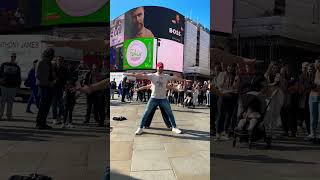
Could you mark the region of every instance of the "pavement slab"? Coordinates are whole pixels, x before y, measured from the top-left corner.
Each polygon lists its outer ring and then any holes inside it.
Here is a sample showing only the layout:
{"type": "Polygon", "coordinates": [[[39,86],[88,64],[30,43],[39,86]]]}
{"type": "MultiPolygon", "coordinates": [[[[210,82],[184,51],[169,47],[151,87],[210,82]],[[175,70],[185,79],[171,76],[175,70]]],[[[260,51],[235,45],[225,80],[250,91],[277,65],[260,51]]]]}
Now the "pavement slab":
{"type": "Polygon", "coordinates": [[[171,105],[174,113],[177,125],[183,132],[183,134],[176,134],[166,127],[163,121],[160,111],[156,111],[150,129],[144,129],[143,135],[134,135],[134,131],[138,128],[145,107],[145,103],[120,103],[114,100],[111,104],[111,117],[128,112],[131,112],[124,116],[129,120],[123,121],[111,122],[111,126],[115,129],[111,134],[111,157],[118,160],[111,162],[111,177],[118,179],[161,180],[174,180],[197,179],[210,180],[210,157],[209,153],[210,149],[210,139],[209,135],[210,127],[209,108],[189,109],[171,105]],[[123,151],[126,154],[132,153],[129,160],[120,159],[123,157],[128,158],[128,155],[119,156],[123,151]],[[127,169],[130,162],[129,175],[127,169]],[[132,143],[133,146],[128,146],[128,143],[132,143]],[[196,172],[190,174],[195,168],[196,172]],[[123,172],[119,168],[125,169],[123,172]],[[207,165],[207,168],[201,167],[207,165]]]}

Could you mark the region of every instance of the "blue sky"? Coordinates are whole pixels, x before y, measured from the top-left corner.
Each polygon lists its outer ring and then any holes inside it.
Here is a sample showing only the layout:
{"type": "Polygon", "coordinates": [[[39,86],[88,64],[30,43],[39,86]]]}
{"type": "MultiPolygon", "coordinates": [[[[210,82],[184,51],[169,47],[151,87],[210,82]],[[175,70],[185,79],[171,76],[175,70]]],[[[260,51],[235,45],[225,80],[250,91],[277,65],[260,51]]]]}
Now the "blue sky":
{"type": "Polygon", "coordinates": [[[110,0],[111,10],[111,20],[112,20],[128,11],[129,10],[136,7],[141,6],[160,6],[169,8],[174,10],[182,14],[187,17],[199,22],[204,26],[208,28],[210,28],[210,0],[110,0]],[[202,3],[197,3],[197,2],[201,2],[202,3]]]}

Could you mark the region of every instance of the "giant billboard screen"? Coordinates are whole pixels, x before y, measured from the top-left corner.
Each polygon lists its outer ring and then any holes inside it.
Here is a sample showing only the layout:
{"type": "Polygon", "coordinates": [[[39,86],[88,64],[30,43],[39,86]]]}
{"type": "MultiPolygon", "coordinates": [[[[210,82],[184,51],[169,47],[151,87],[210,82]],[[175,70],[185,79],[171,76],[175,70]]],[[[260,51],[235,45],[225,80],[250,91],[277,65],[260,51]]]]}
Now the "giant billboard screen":
{"type": "MultiPolygon", "coordinates": [[[[183,57],[184,49],[183,44],[170,40],[161,38],[158,44],[159,45],[157,51],[157,60],[158,62],[162,62],[164,65],[164,70],[175,71],[179,72],[183,72],[183,57]]],[[[156,67],[153,68],[156,69],[156,67]]]]}
{"type": "Polygon", "coordinates": [[[0,3],[0,33],[7,33],[18,32],[23,30],[27,28],[35,28],[41,25],[41,2],[42,0],[4,0],[6,1],[1,0],[0,3]]]}
{"type": "Polygon", "coordinates": [[[125,14],[125,40],[135,38],[163,38],[168,39],[184,44],[184,36],[185,20],[184,16],[177,12],[166,8],[153,6],[147,6],[135,8],[131,10],[125,14]]]}
{"type": "Polygon", "coordinates": [[[154,42],[155,42],[153,38],[136,38],[134,39],[127,40],[124,42],[123,51],[123,58],[124,56],[123,63],[123,70],[136,69],[140,69],[144,70],[151,69],[155,66],[154,47],[154,42]]]}
{"type": "Polygon", "coordinates": [[[110,46],[112,47],[121,43],[124,41],[124,28],[125,30],[124,23],[124,15],[123,15],[118,18],[110,22],[110,46]]]}
{"type": "Polygon", "coordinates": [[[42,10],[42,25],[56,25],[62,24],[85,23],[105,23],[109,22],[109,0],[43,0],[42,5],[43,3],[42,10]]]}
{"type": "Polygon", "coordinates": [[[233,9],[234,3],[233,5],[233,0],[211,0],[211,16],[211,30],[218,32],[228,33],[231,34],[233,29],[233,9]]]}

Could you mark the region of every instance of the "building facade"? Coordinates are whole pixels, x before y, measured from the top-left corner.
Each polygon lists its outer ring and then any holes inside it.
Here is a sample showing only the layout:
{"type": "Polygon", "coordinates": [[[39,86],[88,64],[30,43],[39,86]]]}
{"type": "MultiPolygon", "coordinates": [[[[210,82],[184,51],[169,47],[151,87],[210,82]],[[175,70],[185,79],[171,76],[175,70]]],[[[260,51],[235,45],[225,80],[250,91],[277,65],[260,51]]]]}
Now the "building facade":
{"type": "Polygon", "coordinates": [[[196,79],[207,78],[210,76],[210,34],[209,30],[204,28],[199,24],[188,19],[186,20],[185,29],[185,35],[184,58],[184,75],[187,77],[196,79]]]}
{"type": "Polygon", "coordinates": [[[248,58],[253,58],[262,61],[267,66],[269,62],[281,59],[291,64],[298,66],[301,61],[313,61],[316,57],[320,55],[320,0],[272,0],[268,1],[262,0],[240,0],[235,1],[234,16],[234,27],[232,45],[232,52],[237,52],[241,56],[248,58]]]}

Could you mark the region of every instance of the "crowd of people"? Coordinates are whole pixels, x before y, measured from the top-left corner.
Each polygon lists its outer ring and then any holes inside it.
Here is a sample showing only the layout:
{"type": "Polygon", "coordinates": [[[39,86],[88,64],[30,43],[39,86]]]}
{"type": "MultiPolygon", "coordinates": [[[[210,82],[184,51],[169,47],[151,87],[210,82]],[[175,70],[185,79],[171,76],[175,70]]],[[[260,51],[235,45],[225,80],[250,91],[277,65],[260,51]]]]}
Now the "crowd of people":
{"type": "Polygon", "coordinates": [[[313,140],[317,138],[317,133],[319,117],[320,87],[320,59],[316,59],[314,63],[302,62],[300,71],[296,70],[291,64],[281,61],[271,62],[265,73],[256,71],[256,63],[246,64],[230,64],[216,63],[214,69],[212,86],[213,98],[212,98],[214,117],[213,131],[215,131],[216,140],[228,140],[233,133],[235,129],[241,129],[246,121],[252,121],[250,126],[254,126],[256,120],[262,116],[267,136],[270,139],[275,138],[274,130],[281,127],[284,130],[282,136],[295,138],[299,132],[304,133],[305,131],[309,134],[304,138],[307,140],[313,140]],[[259,111],[257,108],[258,105],[252,106],[243,111],[241,104],[243,95],[253,93],[264,100],[263,103],[268,104],[264,112],[259,111]]]}
{"type": "MultiPolygon", "coordinates": [[[[38,109],[38,112],[36,120],[36,127],[40,129],[51,129],[52,127],[48,125],[47,120],[48,115],[51,107],[52,113],[53,125],[61,125],[62,128],[73,128],[73,112],[77,101],[76,101],[80,94],[77,90],[80,85],[85,86],[89,86],[98,82],[106,78],[106,76],[98,64],[93,64],[86,73],[83,79],[79,79],[79,70],[82,67],[77,67],[69,63],[65,63],[64,58],[60,56],[55,56],[54,50],[49,48],[50,49],[45,50],[41,60],[35,60],[32,67],[29,72],[27,78],[24,82],[25,86],[30,88],[31,94],[26,109],[26,113],[33,113],[30,107],[34,104],[38,109]]],[[[12,112],[13,105],[18,88],[22,85],[20,66],[16,62],[16,54],[12,53],[10,62],[2,63],[0,70],[0,84],[1,88],[0,111],[0,119],[2,119],[4,113],[5,105],[7,105],[7,120],[13,120],[12,112]]],[[[89,123],[91,114],[93,108],[94,118],[100,128],[105,126],[106,112],[105,112],[107,93],[105,90],[101,90],[90,93],[86,93],[87,103],[87,110],[84,118],[83,123],[89,123]]]]}
{"type": "MultiPolygon", "coordinates": [[[[178,81],[169,81],[167,85],[166,96],[169,101],[169,103],[174,104],[181,105],[190,105],[194,107],[202,105],[210,106],[210,80],[201,82],[198,81],[185,83],[178,81]]],[[[115,92],[118,91],[118,98],[121,98],[121,102],[126,102],[126,100],[130,102],[134,100],[134,96],[136,92],[136,96],[135,101],[146,102],[150,99],[152,93],[151,86],[151,81],[147,80],[141,80],[137,79],[136,81],[130,80],[126,77],[124,77],[118,86],[114,78],[110,83],[110,93],[111,99],[115,99],[115,92]]]]}

